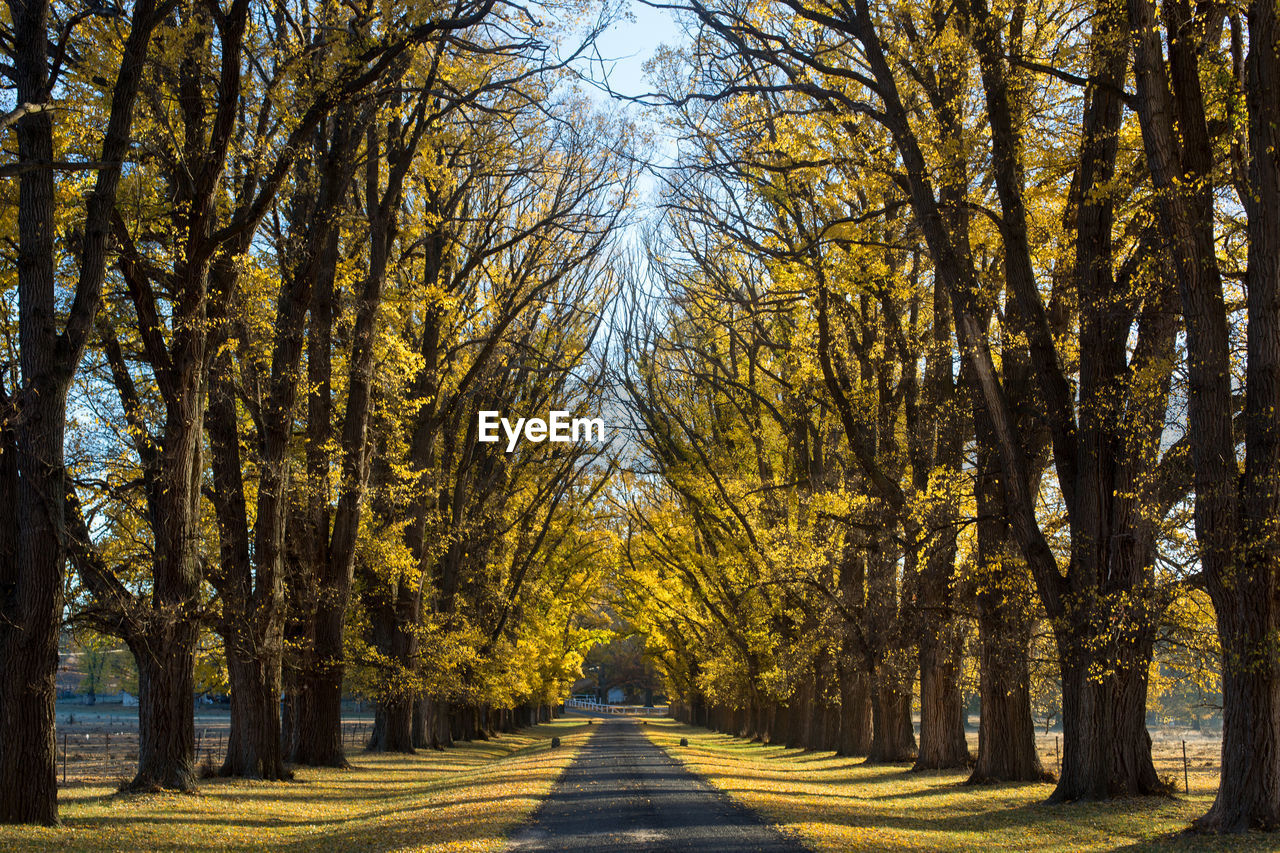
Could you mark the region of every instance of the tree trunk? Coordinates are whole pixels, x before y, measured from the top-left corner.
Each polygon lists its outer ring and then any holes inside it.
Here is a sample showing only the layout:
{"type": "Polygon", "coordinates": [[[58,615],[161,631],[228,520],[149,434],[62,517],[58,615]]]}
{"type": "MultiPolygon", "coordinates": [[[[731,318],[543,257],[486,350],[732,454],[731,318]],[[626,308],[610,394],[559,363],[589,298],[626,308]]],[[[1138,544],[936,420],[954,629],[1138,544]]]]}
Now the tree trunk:
{"type": "MultiPolygon", "coordinates": [[[[1222,401],[1232,391],[1225,341],[1205,329],[1222,330],[1225,318],[1220,282],[1215,282],[1211,300],[1185,293],[1189,334],[1194,327],[1203,343],[1187,357],[1199,357],[1196,369],[1218,379],[1211,388],[1201,387],[1193,398],[1193,426],[1208,419],[1195,417],[1194,411],[1213,413],[1217,421],[1196,447],[1197,529],[1224,656],[1222,769],[1218,794],[1210,811],[1196,822],[1196,829],[1220,832],[1280,829],[1280,667],[1275,644],[1280,628],[1280,534],[1275,521],[1280,512],[1280,434],[1276,414],[1280,406],[1280,166],[1274,153],[1280,145],[1280,109],[1275,98],[1280,86],[1280,23],[1274,3],[1258,2],[1248,4],[1248,52],[1244,88],[1249,119],[1248,228],[1248,342],[1245,417],[1245,459],[1241,505],[1232,506],[1236,488],[1230,412],[1221,412],[1222,401]],[[1233,547],[1230,517],[1239,513],[1240,547],[1233,547]]],[[[1212,222],[1200,222],[1203,229],[1211,234],[1212,222]]]]}
{"type": "Polygon", "coordinates": [[[977,540],[978,552],[973,577],[978,612],[980,655],[980,712],[978,757],[969,783],[1044,781],[1047,777],[1036,749],[1030,694],[1029,651],[1034,614],[1030,605],[1033,593],[1028,572],[1009,537],[989,425],[978,403],[973,414],[979,435],[978,465],[979,471],[975,487],[978,510],[977,540]]]}
{"type": "Polygon", "coordinates": [[[1028,628],[1003,615],[1011,609],[1021,607],[1024,602],[1010,601],[997,591],[993,595],[1003,600],[993,602],[990,595],[979,595],[980,625],[980,691],[981,703],[977,762],[968,782],[973,784],[1010,781],[1045,781],[1048,777],[1040,762],[1036,746],[1031,708],[1028,651],[1030,636],[1028,628]]]}
{"type": "Polygon", "coordinates": [[[311,766],[348,767],[342,737],[342,692],[345,669],[343,657],[343,631],[346,608],[345,600],[333,603],[326,594],[317,606],[314,622],[315,633],[311,652],[304,660],[304,666],[298,674],[300,704],[298,717],[299,725],[295,738],[291,758],[294,763],[311,766]]]}
{"type": "MultiPolygon", "coordinates": [[[[133,109],[153,28],[158,21],[152,2],[135,3],[118,76],[111,87],[111,105],[98,159],[97,178],[79,221],[82,234],[75,287],[61,332],[55,266],[57,196],[53,168],[40,167],[24,170],[18,180],[16,265],[20,387],[6,393],[0,383],[0,402],[19,405],[22,417],[15,427],[6,413],[0,440],[0,500],[0,644],[0,823],[57,823],[55,708],[59,625],[62,618],[66,551],[64,447],[67,393],[101,302],[110,227],[122,161],[129,148],[133,109]]],[[[48,104],[52,87],[50,55],[52,24],[48,0],[8,3],[11,25],[8,76],[14,86],[15,104],[48,104]]],[[[17,163],[49,164],[54,157],[52,112],[45,109],[29,112],[14,124],[17,163]]]]}
{"type": "Polygon", "coordinates": [[[254,651],[254,645],[228,641],[226,645],[231,691],[231,721],[227,753],[220,775],[270,780],[283,780],[293,778],[285,768],[282,757],[280,721],[280,659],[278,654],[261,648],[254,651]]]}
{"type": "Polygon", "coordinates": [[[911,677],[893,672],[889,665],[885,665],[876,674],[876,681],[872,699],[873,735],[871,749],[867,759],[869,763],[899,763],[912,761],[916,755],[916,746],[911,716],[911,677]]]}
{"type": "Polygon", "coordinates": [[[377,704],[373,729],[367,748],[375,752],[415,753],[413,742],[413,701],[409,695],[393,694],[380,699],[377,704]]]}
{"type": "Polygon", "coordinates": [[[781,703],[775,701],[769,703],[766,713],[767,724],[763,742],[770,745],[777,745],[780,741],[780,732],[785,732],[786,724],[786,706],[781,703]]]}
{"type": "Polygon", "coordinates": [[[433,748],[434,720],[433,706],[428,698],[420,696],[413,701],[413,714],[411,728],[411,742],[415,749],[433,748]]]}
{"type": "Polygon", "coordinates": [[[823,715],[820,693],[815,689],[812,694],[812,698],[805,709],[806,717],[804,742],[803,746],[806,751],[817,751],[822,749],[823,743],[823,715]]]}
{"type": "Polygon", "coordinates": [[[864,756],[870,754],[872,739],[872,715],[869,688],[870,681],[865,671],[855,669],[851,659],[846,659],[838,666],[838,672],[841,694],[839,732],[837,754],[843,756],[864,756]]]}
{"type": "Polygon", "coordinates": [[[927,620],[934,623],[925,627],[919,649],[921,709],[921,725],[919,753],[913,770],[936,770],[970,766],[972,762],[965,735],[963,702],[960,690],[960,647],[959,626],[951,619],[927,620]]]}
{"type": "Polygon", "coordinates": [[[1148,632],[1122,651],[1131,652],[1123,659],[1109,662],[1101,678],[1096,674],[1102,662],[1092,650],[1102,646],[1106,638],[1086,637],[1081,629],[1073,636],[1061,636],[1059,642],[1068,653],[1059,655],[1063,685],[1063,743],[1062,774],[1049,802],[1105,799],[1115,797],[1167,794],[1171,791],[1157,776],[1151,757],[1151,741],[1145,726],[1147,680],[1151,658],[1152,634],[1148,632]]]}
{"type": "Polygon", "coordinates": [[[194,686],[194,651],[199,630],[193,619],[175,619],[154,634],[134,640],[134,654],[139,676],[138,718],[139,722],[139,747],[138,770],[128,789],[136,791],[149,791],[162,789],[191,790],[196,787],[193,702],[194,686]]]}
{"type": "MultiPolygon", "coordinates": [[[[24,405],[23,416],[3,453],[14,460],[9,501],[1,510],[15,537],[12,551],[0,556],[0,730],[0,823],[57,823],[55,720],[55,678],[58,665],[58,627],[62,617],[64,581],[64,482],[63,451],[69,378],[57,378],[54,254],[55,183],[52,169],[31,169],[19,177],[17,264],[21,382],[35,392],[24,405]]],[[[48,2],[11,3],[18,103],[43,103],[48,99],[48,2]]],[[[53,123],[47,110],[25,116],[15,125],[19,162],[50,162],[53,158],[53,123]]]]}
{"type": "MultiPolygon", "coordinates": [[[[61,502],[54,513],[41,496],[63,488],[61,466],[24,465],[15,490],[17,500],[4,509],[15,513],[17,534],[15,551],[0,555],[0,644],[0,766],[0,823],[58,823],[57,802],[55,719],[55,678],[58,662],[58,625],[61,617],[62,603],[61,502]]],[[[43,415],[56,420],[50,425],[58,435],[56,459],[61,459],[59,413],[51,406],[40,406],[43,415]]],[[[49,459],[50,446],[34,458],[49,459]]],[[[6,463],[13,458],[13,448],[5,448],[6,463]]],[[[29,455],[35,449],[29,445],[21,450],[29,455]]]]}
{"type": "MultiPolygon", "coordinates": [[[[442,749],[454,746],[454,739],[450,719],[452,706],[448,703],[438,701],[435,705],[434,722],[435,729],[434,742],[435,748],[442,749]]],[[[531,707],[531,714],[530,725],[536,725],[536,711],[531,707]]]]}
{"type": "Polygon", "coordinates": [[[349,767],[351,763],[346,759],[342,736],[342,679],[341,672],[335,673],[332,668],[317,663],[316,668],[303,671],[297,675],[300,687],[298,695],[297,731],[291,739],[290,762],[307,766],[349,767]]]}
{"type": "MultiPolygon", "coordinates": [[[[1223,668],[1223,720],[1222,767],[1219,790],[1213,806],[1193,824],[1199,830],[1221,833],[1280,829],[1280,707],[1280,675],[1273,651],[1262,651],[1256,657],[1252,667],[1230,660],[1223,668]]],[[[1249,601],[1245,595],[1237,595],[1234,602],[1217,605],[1219,630],[1224,638],[1224,648],[1269,650],[1278,629],[1274,606],[1269,602],[1249,601]]]]}
{"type": "MultiPolygon", "coordinates": [[[[48,496],[65,494],[62,441],[65,418],[65,398],[50,389],[52,400],[34,400],[18,433],[16,447],[5,447],[6,464],[13,459],[15,479],[5,513],[13,512],[14,549],[0,558],[0,695],[0,823],[57,823],[57,800],[55,725],[55,678],[59,660],[58,631],[63,609],[64,518],[63,500],[51,501],[48,496]]],[[[22,203],[28,203],[24,174],[22,203]]]]}
{"type": "Polygon", "coordinates": [[[786,736],[786,748],[804,748],[806,743],[806,732],[807,722],[809,718],[808,709],[812,699],[812,693],[809,683],[806,679],[795,691],[789,701],[790,713],[790,723],[786,736]]]}

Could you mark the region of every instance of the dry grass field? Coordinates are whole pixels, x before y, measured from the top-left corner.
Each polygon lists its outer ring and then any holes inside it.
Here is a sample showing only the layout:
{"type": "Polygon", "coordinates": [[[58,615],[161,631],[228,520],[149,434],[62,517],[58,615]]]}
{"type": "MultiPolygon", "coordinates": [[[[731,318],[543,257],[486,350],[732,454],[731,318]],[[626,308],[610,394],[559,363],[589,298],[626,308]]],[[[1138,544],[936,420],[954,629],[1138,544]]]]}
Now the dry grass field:
{"type": "MultiPolygon", "coordinates": [[[[83,715],[75,721],[89,733],[76,761],[76,732],[71,733],[70,784],[61,790],[62,828],[0,827],[0,851],[239,851],[262,850],[370,851],[413,850],[451,851],[500,849],[507,835],[537,806],[591,732],[583,717],[571,717],[493,740],[412,756],[370,755],[352,747],[352,770],[301,769],[291,784],[207,779],[194,794],[119,795],[114,788],[127,769],[133,733],[109,718],[83,715]],[[105,731],[115,731],[110,763],[97,743],[105,731]],[[564,739],[561,749],[549,748],[553,734],[564,739]]],[[[1049,785],[963,786],[964,773],[913,774],[904,766],[866,766],[859,760],[756,744],[659,719],[648,719],[641,730],[686,765],[818,850],[909,851],[1280,850],[1280,838],[1256,834],[1233,838],[1207,838],[1182,834],[1189,821],[1206,809],[1217,785],[1217,740],[1187,733],[1166,730],[1155,734],[1157,769],[1182,785],[1182,740],[1186,739],[1191,795],[1101,804],[1046,807],[1049,785]]],[[[1038,737],[1045,767],[1054,769],[1058,750],[1053,734],[1038,737]]],[[[217,718],[209,718],[207,739],[216,744],[217,718]]]]}
{"type": "MultiPolygon", "coordinates": [[[[964,787],[965,772],[913,773],[904,765],[868,766],[862,760],[762,745],[661,719],[647,723],[644,730],[654,742],[738,800],[821,851],[1063,851],[1280,851],[1280,837],[1258,833],[1222,838],[1184,834],[1189,822],[1208,808],[1217,785],[1217,741],[1188,739],[1190,795],[1095,804],[1043,805],[1053,786],[1046,784],[964,787]],[[680,737],[688,737],[689,747],[678,746],[680,737]]],[[[1162,775],[1175,776],[1182,788],[1181,736],[1155,739],[1157,767],[1162,775]]],[[[1055,768],[1055,741],[1052,735],[1038,738],[1046,768],[1055,768]]]]}
{"type": "Polygon", "coordinates": [[[83,784],[64,788],[59,797],[63,826],[56,828],[0,827],[0,851],[241,851],[262,850],[351,851],[486,851],[500,848],[507,834],[537,806],[586,738],[590,727],[581,719],[563,719],[486,742],[476,742],[441,752],[423,752],[414,756],[369,755],[353,749],[351,770],[298,769],[296,781],[282,784],[209,779],[193,794],[120,795],[109,785],[83,784]],[[561,749],[550,749],[552,735],[562,737],[561,749]]]}

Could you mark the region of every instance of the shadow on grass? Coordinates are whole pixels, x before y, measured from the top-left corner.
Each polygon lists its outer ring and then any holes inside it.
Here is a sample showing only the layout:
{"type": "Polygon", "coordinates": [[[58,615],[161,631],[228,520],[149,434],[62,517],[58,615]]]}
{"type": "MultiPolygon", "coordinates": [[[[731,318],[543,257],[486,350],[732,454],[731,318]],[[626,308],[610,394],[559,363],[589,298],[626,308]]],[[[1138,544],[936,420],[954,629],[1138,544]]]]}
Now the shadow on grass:
{"type": "Polygon", "coordinates": [[[1224,838],[1187,834],[1182,831],[1209,803],[1203,795],[1176,798],[1154,797],[1093,803],[1047,804],[1051,783],[1007,783],[975,787],[964,785],[968,771],[914,773],[904,765],[868,765],[859,758],[838,758],[832,753],[812,754],[738,741],[734,743],[691,727],[664,731],[657,740],[694,772],[699,772],[739,801],[787,828],[800,831],[809,845],[821,850],[926,850],[1031,851],[1280,850],[1280,837],[1259,834],[1224,838]],[[682,735],[690,738],[688,748],[674,748],[674,741],[682,735]]]}
{"type": "Polygon", "coordinates": [[[416,755],[349,754],[356,766],[350,769],[299,769],[305,775],[301,784],[232,779],[207,780],[194,794],[162,793],[118,795],[103,787],[62,791],[62,827],[0,827],[0,851],[98,851],[259,850],[374,851],[495,847],[551,787],[589,730],[586,725],[557,723],[535,727],[500,740],[465,744],[443,753],[425,750],[416,755]],[[554,751],[548,746],[552,734],[565,738],[565,747],[554,751]]]}
{"type": "Polygon", "coordinates": [[[1155,853],[1159,851],[1273,851],[1280,850],[1280,838],[1273,834],[1251,831],[1234,835],[1208,835],[1185,829],[1180,831],[1167,833],[1113,848],[1113,853],[1155,853]]]}

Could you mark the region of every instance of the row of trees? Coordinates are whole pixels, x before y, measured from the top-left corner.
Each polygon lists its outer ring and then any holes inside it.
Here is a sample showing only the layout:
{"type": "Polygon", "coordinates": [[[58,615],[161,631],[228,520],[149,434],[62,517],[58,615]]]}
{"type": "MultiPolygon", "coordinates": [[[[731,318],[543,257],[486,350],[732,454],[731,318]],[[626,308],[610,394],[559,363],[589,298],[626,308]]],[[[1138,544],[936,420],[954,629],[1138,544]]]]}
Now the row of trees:
{"type": "Polygon", "coordinates": [[[193,690],[197,647],[215,635],[233,706],[224,775],[286,779],[288,764],[343,765],[340,712],[345,683],[378,700],[372,749],[409,751],[529,721],[564,692],[593,633],[579,620],[599,579],[593,554],[608,543],[592,501],[610,471],[602,445],[527,445],[512,453],[475,441],[475,410],[588,412],[603,387],[593,348],[614,284],[605,261],[633,180],[630,126],[591,107],[570,85],[567,65],[607,23],[586,3],[519,5],[488,0],[398,4],[233,0],[141,0],[128,6],[14,0],[2,39],[15,106],[0,122],[12,135],[7,184],[0,485],[0,821],[56,822],[54,751],[54,676],[63,617],[125,642],[138,664],[140,744],[135,790],[194,786],[193,690]]]}
{"type": "Polygon", "coordinates": [[[967,766],[961,683],[969,625],[976,625],[982,723],[973,781],[1040,779],[1031,720],[1029,645],[1037,623],[1052,633],[1061,682],[1064,752],[1053,801],[1162,793],[1145,724],[1154,651],[1159,640],[1198,637],[1198,659],[1221,667],[1224,745],[1220,795],[1198,827],[1219,831],[1280,827],[1280,756],[1277,745],[1277,429],[1278,264],[1275,4],[1030,3],[779,0],[775,2],[682,4],[691,45],[654,63],[664,114],[680,141],[642,279],[617,363],[643,451],[627,481],[624,610],[650,641],[689,718],[764,738],[932,768],[967,766]],[[911,699],[918,678],[921,731],[915,743],[911,699]]]}

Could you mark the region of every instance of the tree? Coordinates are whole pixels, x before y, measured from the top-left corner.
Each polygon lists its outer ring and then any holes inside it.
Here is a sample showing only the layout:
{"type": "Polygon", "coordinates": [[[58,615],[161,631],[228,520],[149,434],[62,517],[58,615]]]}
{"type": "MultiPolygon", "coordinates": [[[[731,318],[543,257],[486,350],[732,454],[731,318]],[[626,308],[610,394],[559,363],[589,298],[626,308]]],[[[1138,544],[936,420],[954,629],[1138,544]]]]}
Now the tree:
{"type": "Polygon", "coordinates": [[[53,110],[69,60],[68,44],[82,22],[106,11],[96,8],[54,17],[48,0],[10,3],[6,45],[17,106],[3,118],[18,138],[13,171],[18,174],[18,236],[19,374],[16,386],[0,389],[5,421],[0,432],[0,487],[5,501],[0,527],[0,727],[7,733],[0,750],[0,822],[54,824],[57,820],[54,735],[54,681],[66,551],[64,440],[67,395],[100,304],[109,243],[109,223],[129,142],[134,109],[153,33],[170,8],[169,4],[140,0],[125,17],[129,28],[110,59],[120,62],[113,82],[107,83],[94,106],[107,115],[104,128],[91,137],[89,160],[67,163],[56,160],[53,110]],[[80,213],[79,239],[61,247],[54,225],[60,214],[71,213],[57,198],[57,169],[96,171],[93,189],[80,213]],[[60,256],[70,258],[75,279],[70,310],[58,316],[56,261],[60,256]]]}
{"type": "Polygon", "coordinates": [[[1280,698],[1280,672],[1272,648],[1278,626],[1277,515],[1280,505],[1280,457],[1275,414],[1280,398],[1276,359],[1280,314],[1277,290],[1280,267],[1280,176],[1275,159],[1277,109],[1275,83],[1280,72],[1275,11],[1268,3],[1247,6],[1248,50],[1244,55],[1245,31],[1237,13],[1232,13],[1229,50],[1222,50],[1224,12],[1210,13],[1171,3],[1158,12],[1153,4],[1136,0],[1127,5],[1133,45],[1137,111],[1162,234],[1168,244],[1186,322],[1190,456],[1194,482],[1196,532],[1205,585],[1214,604],[1223,651],[1223,767],[1217,800],[1196,826],[1218,832],[1280,828],[1280,751],[1274,734],[1280,698]],[[1241,128],[1227,142],[1236,200],[1245,213],[1246,266],[1244,275],[1246,331],[1242,429],[1234,424],[1232,353],[1221,263],[1216,247],[1215,173],[1224,141],[1210,131],[1210,116],[1216,112],[1238,122],[1241,128]],[[1213,105],[1198,75],[1209,68],[1219,68],[1231,81],[1222,103],[1213,105]],[[1243,440],[1243,466],[1238,465],[1238,434],[1243,440]]]}

